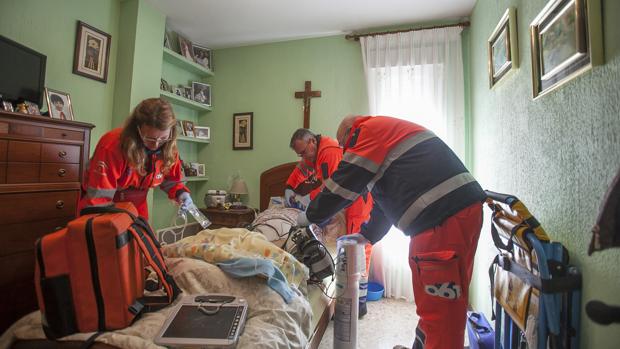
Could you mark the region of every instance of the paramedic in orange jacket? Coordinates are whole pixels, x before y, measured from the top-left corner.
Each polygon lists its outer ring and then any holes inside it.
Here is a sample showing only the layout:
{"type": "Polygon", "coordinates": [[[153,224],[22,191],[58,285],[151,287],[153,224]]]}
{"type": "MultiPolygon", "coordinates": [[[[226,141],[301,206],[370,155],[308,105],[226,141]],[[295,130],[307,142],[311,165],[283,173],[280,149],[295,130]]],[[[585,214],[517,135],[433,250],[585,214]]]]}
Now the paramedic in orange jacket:
{"type": "MultiPolygon", "coordinates": [[[[308,129],[300,128],[294,132],[289,145],[301,159],[299,163],[287,180],[287,187],[303,191],[302,186],[316,187],[309,194],[311,199],[320,193],[326,181],[338,167],[338,165],[342,159],[342,149],[335,140],[329,137],[315,134],[308,129]]],[[[347,234],[359,233],[363,223],[368,221],[372,207],[372,197],[368,192],[356,199],[345,211],[347,234]]],[[[366,301],[369,268],[372,249],[372,244],[366,243],[365,250],[366,272],[360,281],[360,316],[367,314],[366,301]]]]}
{"type": "Polygon", "coordinates": [[[368,190],[373,194],[374,204],[369,222],[363,225],[360,233],[344,237],[363,243],[380,241],[393,224],[410,237],[409,260],[417,312],[420,317],[413,348],[442,349],[463,348],[468,291],[478,239],[482,223],[482,203],[486,196],[481,187],[450,148],[430,131],[419,125],[391,117],[350,116],[345,118],[339,126],[337,138],[346,150],[338,168],[326,182],[324,190],[311,201],[305,213],[299,216],[298,225],[323,222],[358,198],[359,194],[368,190]]]}
{"type": "MultiPolygon", "coordinates": [[[[292,188],[294,192],[299,192],[301,185],[310,185],[316,187],[309,192],[311,200],[321,192],[325,182],[337,168],[342,158],[342,148],[338,145],[337,141],[329,137],[315,134],[308,129],[300,128],[294,132],[291,138],[290,146],[301,159],[299,163],[289,177],[287,181],[287,188],[292,188]],[[317,181],[322,185],[318,186],[307,183],[307,179],[311,181],[317,181]],[[305,180],[300,183],[303,178],[305,180]]],[[[354,203],[345,209],[345,213],[347,229],[347,234],[360,233],[361,225],[369,219],[372,208],[372,195],[365,194],[360,196],[354,203]]],[[[372,244],[366,245],[366,269],[368,272],[372,244]]]]}
{"type": "Polygon", "coordinates": [[[128,201],[134,203],[141,217],[148,218],[148,209],[146,201],[148,190],[158,186],[167,193],[169,198],[184,207],[192,203],[188,188],[183,184],[184,178],[176,144],[176,118],[169,102],[159,98],[151,98],[143,101],[134,109],[122,128],[118,128],[104,134],[98,143],[85,175],[79,209],[87,207],[109,205],[113,202],[128,201]]]}

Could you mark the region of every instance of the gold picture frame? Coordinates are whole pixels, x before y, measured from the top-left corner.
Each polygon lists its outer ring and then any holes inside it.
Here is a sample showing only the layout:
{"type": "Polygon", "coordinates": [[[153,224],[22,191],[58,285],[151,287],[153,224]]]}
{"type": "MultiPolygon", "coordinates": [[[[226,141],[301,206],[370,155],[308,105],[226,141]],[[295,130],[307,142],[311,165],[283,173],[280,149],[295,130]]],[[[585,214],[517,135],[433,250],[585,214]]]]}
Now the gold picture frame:
{"type": "Polygon", "coordinates": [[[489,87],[492,88],[509,72],[519,67],[518,40],[518,36],[516,16],[516,8],[510,6],[505,12],[489,38],[487,43],[488,57],[488,65],[489,87]]]}
{"type": "Polygon", "coordinates": [[[531,57],[532,63],[533,99],[537,98],[552,91],[595,66],[603,63],[602,29],[600,0],[550,0],[530,25],[531,57]]]}

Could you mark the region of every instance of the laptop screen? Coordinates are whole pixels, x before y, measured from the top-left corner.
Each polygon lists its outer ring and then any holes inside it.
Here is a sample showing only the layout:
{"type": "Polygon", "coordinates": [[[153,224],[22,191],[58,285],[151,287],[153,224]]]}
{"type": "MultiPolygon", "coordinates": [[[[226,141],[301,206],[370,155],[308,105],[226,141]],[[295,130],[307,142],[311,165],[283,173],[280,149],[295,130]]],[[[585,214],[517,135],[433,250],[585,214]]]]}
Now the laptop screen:
{"type": "Polygon", "coordinates": [[[242,314],[243,306],[222,306],[216,314],[210,315],[206,315],[198,309],[198,305],[182,305],[174,318],[166,330],[162,337],[175,338],[228,339],[232,337],[237,326],[236,319],[238,314],[242,314]]]}

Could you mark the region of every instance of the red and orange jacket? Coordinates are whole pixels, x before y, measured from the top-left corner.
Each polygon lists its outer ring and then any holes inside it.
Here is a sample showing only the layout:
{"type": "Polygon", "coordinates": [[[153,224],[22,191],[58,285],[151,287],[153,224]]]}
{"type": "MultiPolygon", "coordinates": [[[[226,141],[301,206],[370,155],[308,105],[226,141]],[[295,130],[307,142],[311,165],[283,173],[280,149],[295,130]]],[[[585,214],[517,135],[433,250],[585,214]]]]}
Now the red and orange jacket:
{"type": "MultiPolygon", "coordinates": [[[[336,170],[342,158],[342,149],[334,139],[325,136],[317,135],[317,151],[315,163],[313,164],[307,162],[302,159],[290,175],[287,181],[287,186],[297,193],[303,195],[307,194],[307,188],[313,188],[310,192],[310,198],[313,199],[321,192],[325,182],[336,170]]],[[[363,223],[368,221],[373,204],[371,194],[359,196],[345,211],[347,223],[347,233],[359,233],[363,223]]]]}
{"type": "Polygon", "coordinates": [[[462,209],[476,202],[482,202],[486,196],[481,187],[450,148],[440,139],[430,131],[419,125],[395,118],[382,116],[372,117],[368,116],[356,118],[345,144],[345,153],[337,169],[325,183],[324,189],[310,203],[306,213],[309,221],[315,223],[323,223],[343,208],[359,198],[360,194],[367,191],[372,192],[374,203],[369,223],[362,225],[361,233],[373,244],[380,240],[393,224],[406,234],[412,236],[438,225],[462,209]]]}
{"type": "Polygon", "coordinates": [[[146,202],[146,197],[149,189],[158,186],[167,193],[170,199],[176,199],[181,192],[191,192],[183,183],[185,177],[177,154],[177,160],[167,174],[162,173],[163,160],[159,156],[159,151],[147,152],[150,157],[147,161],[145,176],[141,176],[129,166],[121,149],[120,140],[121,128],[117,128],[103,135],[96,147],[94,154],[85,173],[82,189],[82,195],[78,207],[79,211],[86,207],[108,205],[112,202],[128,201],[133,203],[141,216],[148,218],[148,208],[146,202]]]}

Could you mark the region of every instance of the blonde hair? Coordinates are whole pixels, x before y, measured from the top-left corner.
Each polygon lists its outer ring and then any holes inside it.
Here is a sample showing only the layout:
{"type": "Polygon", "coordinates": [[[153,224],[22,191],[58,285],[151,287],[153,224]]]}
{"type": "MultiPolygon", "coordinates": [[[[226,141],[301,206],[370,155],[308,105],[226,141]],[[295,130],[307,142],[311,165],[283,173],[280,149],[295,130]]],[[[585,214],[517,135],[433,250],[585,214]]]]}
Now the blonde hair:
{"type": "Polygon", "coordinates": [[[171,129],[170,140],[163,144],[160,156],[163,161],[162,173],[167,174],[178,158],[178,151],[176,143],[177,136],[176,123],[176,118],[170,103],[160,98],[148,98],[139,103],[125,122],[120,138],[121,145],[121,149],[129,164],[129,166],[142,176],[146,175],[145,164],[146,166],[147,155],[138,130],[143,124],[161,130],[171,129]]]}

